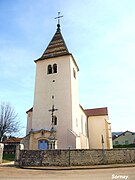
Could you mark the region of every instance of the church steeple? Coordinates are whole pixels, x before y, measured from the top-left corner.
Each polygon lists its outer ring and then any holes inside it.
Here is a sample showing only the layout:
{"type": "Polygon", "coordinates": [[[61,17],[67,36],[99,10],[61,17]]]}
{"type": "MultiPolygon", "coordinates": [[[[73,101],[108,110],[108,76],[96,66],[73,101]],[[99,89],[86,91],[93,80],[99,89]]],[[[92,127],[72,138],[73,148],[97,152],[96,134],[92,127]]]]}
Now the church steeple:
{"type": "Polygon", "coordinates": [[[70,55],[70,54],[63,38],[61,32],[60,28],[60,24],[58,20],[57,28],[56,32],[53,37],[46,49],[41,57],[35,61],[47,59],[49,58],[52,58],[65,55],[70,55]]]}

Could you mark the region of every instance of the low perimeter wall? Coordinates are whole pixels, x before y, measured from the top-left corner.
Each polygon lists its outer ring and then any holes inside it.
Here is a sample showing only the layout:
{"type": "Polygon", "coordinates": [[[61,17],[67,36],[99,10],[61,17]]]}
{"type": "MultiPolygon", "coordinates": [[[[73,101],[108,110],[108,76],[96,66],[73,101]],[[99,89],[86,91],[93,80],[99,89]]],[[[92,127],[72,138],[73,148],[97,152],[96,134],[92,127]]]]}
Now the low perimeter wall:
{"type": "Polygon", "coordinates": [[[133,149],[121,149],[103,150],[105,151],[99,150],[81,150],[83,149],[75,150],[45,150],[47,151],[41,150],[23,150],[17,152],[19,153],[15,156],[17,157],[15,163],[16,165],[23,166],[83,166],[105,164],[109,164],[128,163],[135,163],[135,148],[133,149]]]}

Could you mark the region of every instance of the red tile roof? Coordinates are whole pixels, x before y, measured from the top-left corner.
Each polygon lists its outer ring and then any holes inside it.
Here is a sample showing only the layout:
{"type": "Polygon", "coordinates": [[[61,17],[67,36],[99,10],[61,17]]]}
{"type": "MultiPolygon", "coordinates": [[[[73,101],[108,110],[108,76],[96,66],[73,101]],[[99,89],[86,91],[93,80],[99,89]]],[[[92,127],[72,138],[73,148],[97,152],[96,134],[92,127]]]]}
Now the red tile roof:
{"type": "Polygon", "coordinates": [[[89,109],[85,109],[84,112],[85,112],[87,116],[99,116],[108,115],[108,112],[107,107],[103,107],[105,108],[99,108],[89,109]]]}

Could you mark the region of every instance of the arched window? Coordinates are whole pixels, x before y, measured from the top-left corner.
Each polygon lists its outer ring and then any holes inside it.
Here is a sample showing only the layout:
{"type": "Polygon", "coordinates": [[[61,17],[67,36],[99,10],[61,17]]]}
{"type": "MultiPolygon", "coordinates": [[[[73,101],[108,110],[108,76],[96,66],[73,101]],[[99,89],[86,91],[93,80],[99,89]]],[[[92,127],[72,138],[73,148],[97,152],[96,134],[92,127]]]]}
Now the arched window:
{"type": "Polygon", "coordinates": [[[53,64],[53,73],[57,73],[57,64],[53,64]]]}
{"type": "Polygon", "coordinates": [[[48,74],[52,74],[52,66],[50,65],[48,65],[48,74]]]}
{"type": "Polygon", "coordinates": [[[44,150],[48,149],[48,141],[43,139],[42,139],[38,141],[38,149],[40,150],[44,150]]]}
{"type": "Polygon", "coordinates": [[[53,118],[53,124],[56,125],[57,125],[57,117],[55,115],[53,118]]]}

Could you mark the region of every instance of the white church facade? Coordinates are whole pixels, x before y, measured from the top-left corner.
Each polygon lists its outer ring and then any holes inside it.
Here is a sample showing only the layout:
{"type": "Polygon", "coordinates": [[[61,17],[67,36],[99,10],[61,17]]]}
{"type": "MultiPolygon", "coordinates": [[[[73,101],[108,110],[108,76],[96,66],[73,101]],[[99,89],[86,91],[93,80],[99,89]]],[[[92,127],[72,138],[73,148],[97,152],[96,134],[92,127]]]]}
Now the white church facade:
{"type": "Polygon", "coordinates": [[[78,83],[78,73],[79,69],[77,64],[72,54],[68,50],[61,33],[60,25],[58,22],[56,32],[53,37],[43,54],[39,59],[35,60],[36,66],[36,74],[35,85],[34,100],[33,107],[27,111],[27,125],[26,136],[23,140],[24,145],[25,149],[33,150],[40,149],[65,149],[69,148],[80,149],[100,149],[104,147],[106,149],[112,149],[112,144],[111,125],[109,122],[108,112],[107,108],[85,109],[79,104],[78,83]]]}

